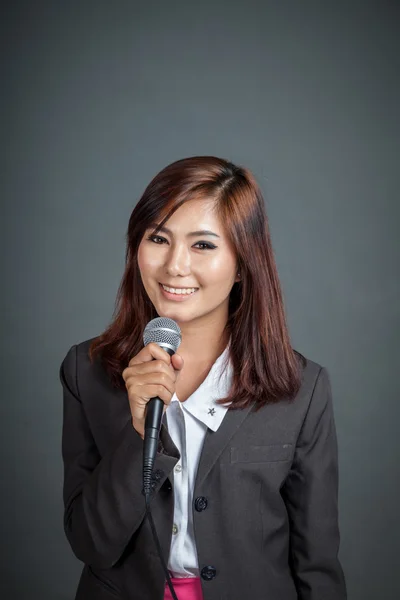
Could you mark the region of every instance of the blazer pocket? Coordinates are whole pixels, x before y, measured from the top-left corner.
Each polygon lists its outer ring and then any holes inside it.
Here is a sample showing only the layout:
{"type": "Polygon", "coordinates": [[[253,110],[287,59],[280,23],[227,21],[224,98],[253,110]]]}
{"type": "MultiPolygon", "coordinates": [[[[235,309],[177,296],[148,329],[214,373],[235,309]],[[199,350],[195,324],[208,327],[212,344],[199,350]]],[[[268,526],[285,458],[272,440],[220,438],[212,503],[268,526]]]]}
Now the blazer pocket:
{"type": "Polygon", "coordinates": [[[231,447],[230,460],[231,464],[240,463],[259,463],[283,461],[291,460],[292,454],[292,444],[288,443],[283,444],[275,444],[259,446],[251,445],[247,447],[231,447]]]}

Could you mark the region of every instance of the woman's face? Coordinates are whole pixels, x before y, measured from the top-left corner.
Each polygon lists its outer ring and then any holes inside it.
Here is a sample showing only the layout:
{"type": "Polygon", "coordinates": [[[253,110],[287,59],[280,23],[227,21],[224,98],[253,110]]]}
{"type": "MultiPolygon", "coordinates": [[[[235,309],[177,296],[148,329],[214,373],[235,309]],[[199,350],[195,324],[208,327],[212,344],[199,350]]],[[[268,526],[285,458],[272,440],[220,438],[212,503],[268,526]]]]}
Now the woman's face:
{"type": "Polygon", "coordinates": [[[230,292],[235,281],[239,281],[237,274],[237,263],[235,255],[221,224],[212,209],[214,204],[207,200],[193,200],[185,203],[175,212],[165,224],[165,229],[152,236],[153,228],[147,229],[138,248],[138,263],[144,287],[159,316],[171,318],[182,323],[204,318],[227,319],[230,292]],[[169,292],[164,291],[161,284],[173,289],[169,292]],[[187,294],[177,292],[191,291],[187,294]]]}

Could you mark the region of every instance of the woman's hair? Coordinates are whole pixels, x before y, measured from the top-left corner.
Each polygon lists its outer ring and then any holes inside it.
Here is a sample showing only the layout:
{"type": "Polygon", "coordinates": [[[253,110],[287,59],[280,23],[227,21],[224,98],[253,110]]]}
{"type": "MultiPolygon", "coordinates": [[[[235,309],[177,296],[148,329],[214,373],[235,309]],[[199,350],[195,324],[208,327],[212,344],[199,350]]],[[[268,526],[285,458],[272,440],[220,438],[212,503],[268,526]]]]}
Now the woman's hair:
{"type": "Polygon", "coordinates": [[[221,399],[219,403],[232,402],[230,408],[244,408],[256,400],[256,408],[265,404],[293,398],[300,387],[302,374],[300,360],[305,365],[306,359],[291,347],[285,316],[282,294],[272,247],[263,196],[251,172],[226,160],[210,156],[199,156],[179,160],[166,167],[150,182],[130,216],[127,234],[126,265],[118,293],[112,322],[104,332],[92,342],[89,351],[90,360],[99,354],[104,367],[115,387],[125,389],[122,372],[128,365],[130,359],[143,348],[143,331],[148,322],[158,315],[143,286],[137,259],[139,245],[146,231],[154,221],[158,223],[157,231],[182,204],[190,200],[214,200],[216,212],[235,251],[242,280],[234,284],[230,294],[227,327],[230,334],[229,356],[233,367],[233,378],[229,396],[221,399]]]}

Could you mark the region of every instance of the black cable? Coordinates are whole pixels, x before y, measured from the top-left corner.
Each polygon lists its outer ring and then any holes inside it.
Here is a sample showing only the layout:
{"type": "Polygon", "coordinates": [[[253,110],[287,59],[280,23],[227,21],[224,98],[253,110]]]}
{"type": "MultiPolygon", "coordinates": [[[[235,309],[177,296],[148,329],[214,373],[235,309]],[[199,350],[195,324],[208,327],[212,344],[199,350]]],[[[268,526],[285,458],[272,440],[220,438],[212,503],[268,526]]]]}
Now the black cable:
{"type": "Polygon", "coordinates": [[[153,536],[155,543],[166,577],[167,581],[173,600],[179,600],[177,597],[172,584],[167,566],[164,559],[160,543],[158,537],[153,519],[151,512],[150,503],[150,495],[145,492],[146,516],[148,517],[153,536]]]}

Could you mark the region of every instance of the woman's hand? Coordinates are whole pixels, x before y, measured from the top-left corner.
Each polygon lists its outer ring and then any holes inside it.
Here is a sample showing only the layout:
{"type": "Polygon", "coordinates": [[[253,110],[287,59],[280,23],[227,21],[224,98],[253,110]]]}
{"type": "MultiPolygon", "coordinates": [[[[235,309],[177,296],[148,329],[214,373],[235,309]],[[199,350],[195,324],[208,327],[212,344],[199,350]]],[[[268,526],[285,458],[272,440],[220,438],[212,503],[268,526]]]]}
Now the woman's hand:
{"type": "Polygon", "coordinates": [[[132,416],[132,424],[136,431],[144,438],[145,415],[147,402],[151,399],[158,396],[165,404],[164,411],[169,404],[174,393],[178,377],[184,363],[183,359],[180,355],[175,353],[172,357],[156,343],[149,343],[134,357],[129,361],[129,365],[122,373],[128,393],[128,397],[132,416]]]}

